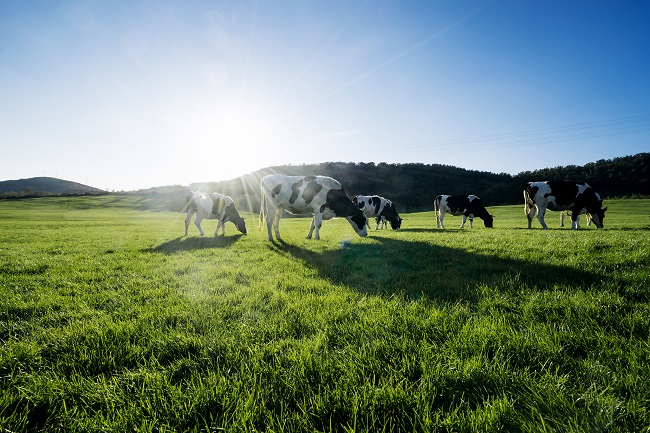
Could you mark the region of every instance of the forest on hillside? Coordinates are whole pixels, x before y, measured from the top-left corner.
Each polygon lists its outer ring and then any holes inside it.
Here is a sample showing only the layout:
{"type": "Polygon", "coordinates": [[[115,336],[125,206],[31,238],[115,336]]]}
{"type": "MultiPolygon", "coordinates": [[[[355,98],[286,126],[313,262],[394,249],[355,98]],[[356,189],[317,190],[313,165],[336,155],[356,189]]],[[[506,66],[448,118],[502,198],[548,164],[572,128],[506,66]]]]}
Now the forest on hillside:
{"type": "MultiPolygon", "coordinates": [[[[522,204],[522,192],[527,182],[539,180],[565,180],[586,181],[603,197],[650,197],[650,153],[640,153],[635,155],[597,161],[581,166],[568,165],[523,172],[516,175],[470,170],[447,165],[414,163],[402,164],[334,162],[316,164],[272,166],[226,181],[167,186],[135,191],[115,193],[141,196],[142,209],[182,211],[188,191],[218,192],[231,196],[241,210],[259,211],[261,177],[271,173],[294,175],[323,175],[330,176],[340,181],[348,195],[380,195],[393,201],[400,212],[410,212],[431,210],[434,197],[440,194],[475,194],[482,198],[486,206],[522,204]]],[[[57,179],[47,178],[49,182],[37,184],[30,178],[29,183],[11,184],[13,191],[0,194],[0,198],[23,198],[63,194],[47,189],[56,183],[57,179]]]]}
{"type": "Polygon", "coordinates": [[[381,195],[393,201],[400,211],[407,212],[430,210],[435,196],[441,194],[474,194],[480,196],[486,205],[490,206],[522,203],[522,192],[527,182],[539,180],[565,180],[586,181],[603,197],[650,197],[650,153],[641,153],[636,155],[598,161],[581,166],[561,166],[520,173],[516,175],[469,170],[448,165],[413,163],[404,164],[327,162],[319,164],[278,166],[270,167],[228,181],[189,185],[191,190],[216,191],[233,197],[241,209],[259,211],[259,180],[267,174],[276,173],[291,175],[303,175],[316,174],[330,176],[340,181],[348,195],[381,195]]]}

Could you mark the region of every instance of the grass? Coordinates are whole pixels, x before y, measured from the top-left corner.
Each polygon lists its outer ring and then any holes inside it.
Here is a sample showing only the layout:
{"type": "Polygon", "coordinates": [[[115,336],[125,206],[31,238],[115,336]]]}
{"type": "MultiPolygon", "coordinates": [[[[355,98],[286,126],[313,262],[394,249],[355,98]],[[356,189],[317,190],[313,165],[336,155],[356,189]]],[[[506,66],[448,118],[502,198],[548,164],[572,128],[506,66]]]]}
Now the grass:
{"type": "MultiPolygon", "coordinates": [[[[302,432],[421,431],[460,432],[489,431],[537,432],[650,431],[650,246],[650,200],[609,200],[605,229],[585,228],[579,231],[559,227],[559,213],[546,213],[550,230],[528,229],[522,205],[491,208],[496,228],[487,230],[478,219],[473,229],[459,230],[460,218],[450,217],[446,230],[437,230],[432,212],[407,214],[401,231],[371,231],[367,238],[358,238],[344,219],[325,222],[321,241],[305,240],[309,224],[307,219],[282,219],[283,242],[270,243],[257,228],[257,215],[247,215],[249,236],[242,236],[228,223],[226,237],[199,237],[195,226],[182,238],[184,214],[146,211],[135,197],[106,196],[0,201],[0,424],[4,432],[109,431],[166,432],[237,431],[302,432]]],[[[215,221],[204,221],[204,231],[212,233],[215,221]]]]}

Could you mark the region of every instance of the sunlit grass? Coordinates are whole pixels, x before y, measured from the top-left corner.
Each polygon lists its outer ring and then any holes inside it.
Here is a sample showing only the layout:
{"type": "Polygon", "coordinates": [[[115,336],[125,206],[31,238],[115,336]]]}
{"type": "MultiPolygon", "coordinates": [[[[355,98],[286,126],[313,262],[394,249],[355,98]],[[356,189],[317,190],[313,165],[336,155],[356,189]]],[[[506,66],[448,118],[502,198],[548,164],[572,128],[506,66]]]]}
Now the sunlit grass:
{"type": "MultiPolygon", "coordinates": [[[[321,232],[322,241],[306,240],[309,219],[282,219],[283,242],[271,243],[257,227],[257,215],[247,214],[248,237],[227,224],[225,237],[200,237],[195,229],[185,238],[182,213],[139,211],[137,198],[109,197],[0,201],[0,427],[12,431],[339,431],[642,431],[650,425],[649,274],[650,200],[610,200],[604,229],[587,228],[577,231],[559,227],[559,214],[547,213],[550,230],[527,230],[522,205],[491,208],[496,228],[487,230],[478,219],[474,229],[459,230],[460,218],[450,218],[446,230],[437,230],[432,212],[405,215],[403,230],[370,231],[368,238],[357,237],[345,220],[326,221],[321,232]]],[[[216,222],[204,221],[207,234],[216,222]]]]}

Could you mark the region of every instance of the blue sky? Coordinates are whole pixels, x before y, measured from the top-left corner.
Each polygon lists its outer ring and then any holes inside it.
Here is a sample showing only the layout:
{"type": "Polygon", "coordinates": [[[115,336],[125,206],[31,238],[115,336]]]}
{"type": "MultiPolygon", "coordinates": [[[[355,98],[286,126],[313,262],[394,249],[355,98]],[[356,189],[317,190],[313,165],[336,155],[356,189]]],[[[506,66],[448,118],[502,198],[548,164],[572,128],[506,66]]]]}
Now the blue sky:
{"type": "Polygon", "coordinates": [[[0,180],[53,176],[115,191],[228,179],[271,165],[313,163],[330,161],[444,164],[476,170],[507,173],[595,161],[650,151],[650,1],[435,1],[325,1],[303,0],[253,1],[77,1],[0,1],[0,180]]]}

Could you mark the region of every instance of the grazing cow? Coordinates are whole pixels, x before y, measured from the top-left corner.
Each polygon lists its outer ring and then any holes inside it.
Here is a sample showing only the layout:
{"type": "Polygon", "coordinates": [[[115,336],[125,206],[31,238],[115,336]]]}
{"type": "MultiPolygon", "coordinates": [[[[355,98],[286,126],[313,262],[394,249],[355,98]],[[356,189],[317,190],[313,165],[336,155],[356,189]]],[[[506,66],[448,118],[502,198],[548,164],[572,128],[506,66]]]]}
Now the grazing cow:
{"type": "Polygon", "coordinates": [[[456,216],[462,215],[463,216],[460,228],[464,228],[465,221],[469,218],[471,229],[473,226],[473,217],[480,217],[484,222],[485,227],[489,228],[493,228],[493,216],[488,213],[480,198],[474,195],[438,195],[434,201],[434,208],[436,215],[438,228],[444,228],[443,220],[446,213],[456,216]]]}
{"type": "Polygon", "coordinates": [[[313,216],[307,239],[310,239],[315,228],[315,240],[320,239],[319,232],[323,220],[328,220],[334,217],[342,217],[347,219],[352,227],[359,236],[367,236],[366,218],[347,195],[339,182],[329,177],[323,176],[289,176],[277,174],[264,176],[261,182],[260,230],[266,221],[269,241],[273,241],[272,228],[274,229],[276,238],[280,241],[279,222],[283,209],[293,214],[312,214],[313,216]]]}
{"type": "MultiPolygon", "coordinates": [[[[571,213],[568,211],[562,211],[560,214],[560,226],[564,228],[564,221],[566,215],[571,216],[571,213]]],[[[585,215],[587,222],[587,226],[590,226],[592,221],[591,215],[587,212],[585,215]]],[[[580,226],[580,215],[578,215],[578,217],[576,221],[576,225],[579,230],[580,226]]]]}
{"type": "MultiPolygon", "coordinates": [[[[377,195],[369,196],[356,195],[352,200],[357,207],[362,210],[365,217],[369,219],[373,217],[378,218],[384,217],[385,219],[389,221],[393,230],[399,229],[403,220],[398,214],[394,205],[391,201],[377,195]]],[[[379,227],[379,220],[377,220],[377,224],[376,231],[379,227]]]]}
{"type": "Polygon", "coordinates": [[[529,182],[524,191],[525,210],[528,220],[528,228],[532,228],[532,221],[536,211],[538,219],[544,229],[549,229],[544,221],[544,216],[547,209],[554,211],[571,211],[572,229],[577,229],[579,215],[586,213],[590,214],[592,222],[599,228],[603,228],[603,221],[607,208],[602,208],[602,200],[592,187],[585,182],[563,181],[541,181],[537,182],[529,182]]]}
{"type": "Polygon", "coordinates": [[[222,230],[222,235],[225,235],[225,223],[230,221],[234,223],[237,228],[241,233],[246,234],[245,219],[240,216],[231,197],[216,193],[189,192],[186,197],[186,206],[187,212],[185,222],[185,236],[188,236],[188,229],[192,216],[196,214],[194,223],[203,237],[204,233],[201,226],[202,219],[217,219],[218,221],[214,234],[216,236],[220,227],[222,230]]]}

